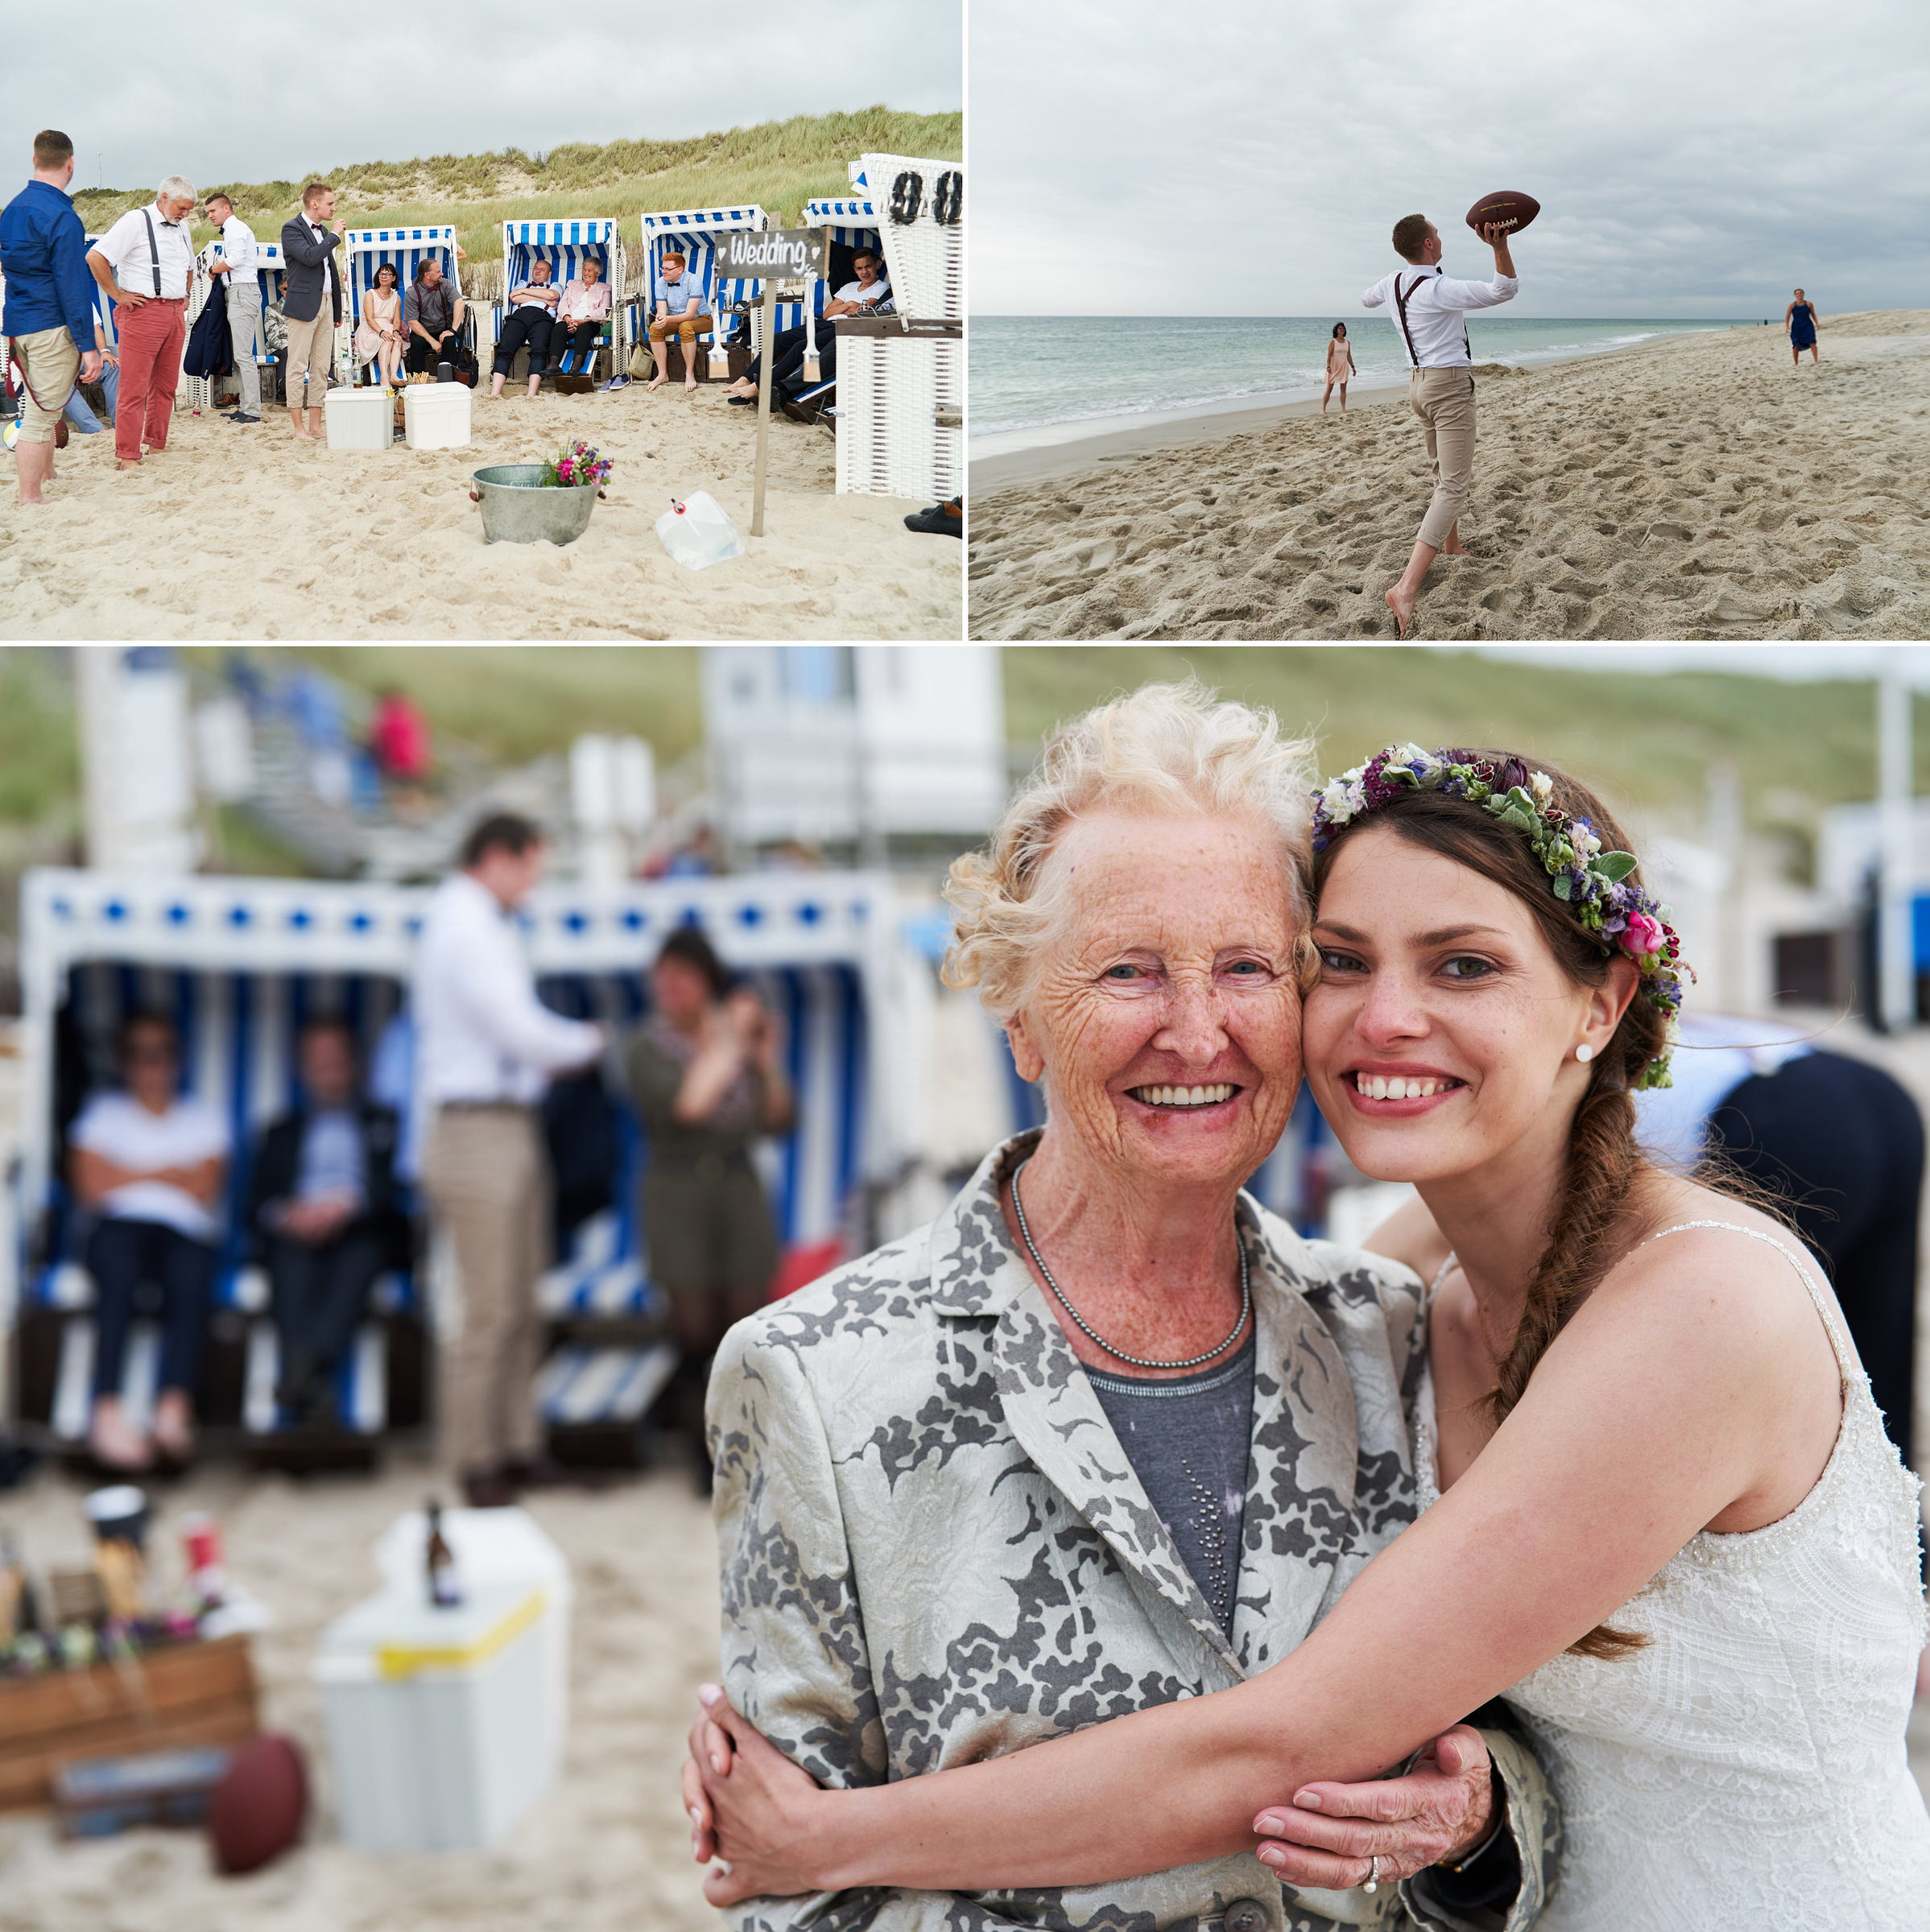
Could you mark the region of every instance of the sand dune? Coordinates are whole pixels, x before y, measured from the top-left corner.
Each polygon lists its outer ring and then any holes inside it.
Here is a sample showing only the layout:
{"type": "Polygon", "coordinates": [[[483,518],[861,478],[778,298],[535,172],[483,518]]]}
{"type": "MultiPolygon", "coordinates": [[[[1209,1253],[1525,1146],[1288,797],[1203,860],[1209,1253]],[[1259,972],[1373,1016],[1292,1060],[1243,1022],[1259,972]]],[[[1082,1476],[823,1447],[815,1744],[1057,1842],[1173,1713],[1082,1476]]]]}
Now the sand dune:
{"type": "Polygon", "coordinates": [[[693,574],[667,557],[652,528],[672,498],[707,489],[747,534],[752,510],[755,410],[728,407],[717,390],[649,391],[635,383],[608,395],[474,398],[472,448],[431,452],[330,450],[292,439],[283,410],[256,428],[176,411],[167,452],[129,473],[115,470],[110,435],[73,438],[42,510],[14,505],[10,465],[0,475],[0,636],[36,639],[521,639],[545,641],[740,638],[957,638],[964,624],[961,545],[904,530],[907,502],[834,493],[834,448],[828,432],[773,418],[765,530],[745,557],[693,574]],[[584,537],[571,546],[484,544],[469,473],[488,463],[539,461],[579,435],[616,460],[616,471],[584,537]]]}
{"type": "MultiPolygon", "coordinates": [[[[1613,357],[1511,371],[1490,365],[1480,375],[1480,446],[1462,539],[1474,555],[1436,564],[1422,589],[1415,634],[1422,638],[1920,638],[1930,634],[1930,311],[1825,317],[1820,364],[1792,369],[1783,337],[1773,328],[1669,338],[1613,357]]],[[[1176,425],[1165,449],[1113,456],[1097,467],[980,492],[972,505],[971,632],[986,638],[1392,638],[1395,627],[1381,595],[1404,566],[1430,488],[1420,430],[1402,398],[1340,419],[1281,415],[1268,426],[1201,443],[1176,425]]]]}

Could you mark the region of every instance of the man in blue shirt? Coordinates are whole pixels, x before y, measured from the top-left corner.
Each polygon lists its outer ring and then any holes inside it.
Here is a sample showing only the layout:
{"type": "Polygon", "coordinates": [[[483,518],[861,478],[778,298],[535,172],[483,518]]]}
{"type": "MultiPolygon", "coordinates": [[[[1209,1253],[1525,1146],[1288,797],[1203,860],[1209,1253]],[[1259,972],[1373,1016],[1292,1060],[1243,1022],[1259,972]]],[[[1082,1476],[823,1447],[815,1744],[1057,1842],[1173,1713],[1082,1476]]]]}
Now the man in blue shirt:
{"type": "Polygon", "coordinates": [[[95,345],[92,280],[85,264],[85,231],[66,191],[74,171],[74,147],[65,134],[48,129],[35,137],[32,180],[0,214],[0,269],[6,279],[4,326],[14,357],[24,370],[27,391],[17,445],[18,500],[23,505],[44,502],[41,485],[52,474],[53,434],[76,379],[90,383],[99,378],[102,357],[95,345]]]}

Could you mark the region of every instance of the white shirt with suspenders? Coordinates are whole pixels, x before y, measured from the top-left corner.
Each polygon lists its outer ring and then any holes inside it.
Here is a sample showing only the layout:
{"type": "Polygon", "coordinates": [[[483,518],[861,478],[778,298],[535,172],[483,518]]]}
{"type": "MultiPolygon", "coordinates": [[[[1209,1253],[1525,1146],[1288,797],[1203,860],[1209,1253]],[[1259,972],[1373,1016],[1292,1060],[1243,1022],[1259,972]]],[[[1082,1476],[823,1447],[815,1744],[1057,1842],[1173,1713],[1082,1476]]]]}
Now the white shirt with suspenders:
{"type": "Polygon", "coordinates": [[[124,213],[89,250],[106,260],[118,285],[132,294],[167,299],[185,299],[194,268],[194,251],[186,222],[170,223],[152,203],[124,213]]]}
{"type": "Polygon", "coordinates": [[[1371,286],[1362,296],[1362,306],[1369,308],[1391,303],[1397,331],[1410,369],[1470,367],[1473,360],[1463,316],[1465,310],[1498,305],[1513,299],[1519,286],[1517,277],[1498,275],[1490,283],[1445,277],[1438,267],[1409,263],[1371,286]]]}

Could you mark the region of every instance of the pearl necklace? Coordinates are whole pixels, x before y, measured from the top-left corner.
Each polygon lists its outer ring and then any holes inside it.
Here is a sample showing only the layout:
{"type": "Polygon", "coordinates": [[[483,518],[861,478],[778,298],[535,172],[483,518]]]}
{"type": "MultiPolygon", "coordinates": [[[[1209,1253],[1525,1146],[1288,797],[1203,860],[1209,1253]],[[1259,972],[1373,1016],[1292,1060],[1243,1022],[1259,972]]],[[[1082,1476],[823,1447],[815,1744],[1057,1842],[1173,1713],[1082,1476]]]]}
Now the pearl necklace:
{"type": "Polygon", "coordinates": [[[1012,1174],[1011,1189],[1015,1214],[1024,1245],[1044,1281],[1082,1332],[1107,1354],[1138,1368],[1173,1372],[1203,1365],[1225,1353],[1238,1339],[1246,1326],[1252,1307],[1247,1258],[1236,1228],[1242,1293],[1242,1307],[1233,1330],[1222,1342],[1204,1353],[1182,1360],[1163,1361],[1134,1356],[1109,1343],[1088,1323],[1061,1290],[1045,1264],[1030,1235],[1020,1195],[1019,1178],[1031,1156],[1012,1174]]]}

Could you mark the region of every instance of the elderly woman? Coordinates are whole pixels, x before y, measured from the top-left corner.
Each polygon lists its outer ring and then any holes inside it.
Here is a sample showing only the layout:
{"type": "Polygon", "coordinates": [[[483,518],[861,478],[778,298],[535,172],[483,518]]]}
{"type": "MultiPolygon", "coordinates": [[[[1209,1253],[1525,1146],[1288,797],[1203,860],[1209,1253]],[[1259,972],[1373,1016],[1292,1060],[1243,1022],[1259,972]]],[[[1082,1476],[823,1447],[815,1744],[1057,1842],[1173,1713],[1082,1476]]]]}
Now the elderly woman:
{"type": "MultiPolygon", "coordinates": [[[[996,1756],[1145,1707],[1231,1687],[1296,1648],[1416,1508],[1409,1408],[1422,1367],[1420,1283],[1399,1264],[1303,1239],[1240,1191],[1277,1142],[1299,1088],[1306,747],[1282,741],[1272,718],[1188,689],[1152,687],[1063,729],[982,857],[955,866],[956,972],[1003,1019],[1020,1072],[1047,1085],[1048,1125],[997,1147],[937,1220],[738,1325],[719,1353],[709,1402],[722,1575],[725,1682],[735,1707],[826,1785],[882,1784],[996,1756]]],[[[734,1909],[740,1927],[1137,1926],[1308,1932],[1398,1914],[1396,1897],[1296,1892],[1246,1852],[1118,1883],[965,1896],[909,1891],[747,1901],[734,1909]]],[[[1386,1790],[1386,1815],[1418,1863],[1472,1860],[1465,1875],[1434,1866],[1401,1889],[1424,1925],[1524,1928],[1538,1915],[1560,1839],[1536,1762],[1500,1718],[1453,1728],[1386,1790]]]]}
{"type": "Polygon", "coordinates": [[[565,283],[556,308],[555,342],[562,348],[556,365],[560,390],[566,378],[572,390],[588,388],[597,338],[610,314],[610,289],[601,279],[601,261],[594,254],[585,254],[579,276],[565,283]]]}
{"type": "Polygon", "coordinates": [[[490,394],[493,398],[502,395],[506,378],[519,351],[527,346],[527,397],[536,398],[551,348],[555,312],[560,292],[552,285],[552,265],[547,258],[539,257],[531,263],[527,280],[509,294],[510,310],[494,353],[490,394]]]}

